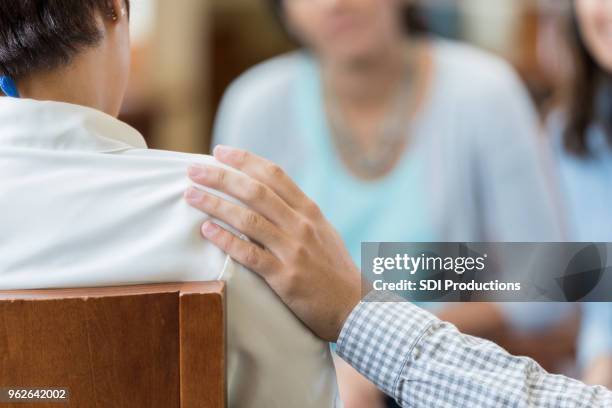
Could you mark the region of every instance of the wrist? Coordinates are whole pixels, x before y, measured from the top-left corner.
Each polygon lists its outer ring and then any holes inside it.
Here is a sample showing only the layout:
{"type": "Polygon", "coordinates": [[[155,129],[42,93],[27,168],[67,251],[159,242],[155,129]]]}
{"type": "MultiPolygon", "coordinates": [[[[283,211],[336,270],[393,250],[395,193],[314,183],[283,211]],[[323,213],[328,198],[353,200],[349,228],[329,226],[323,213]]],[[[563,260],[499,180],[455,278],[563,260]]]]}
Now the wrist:
{"type": "Polygon", "coordinates": [[[346,295],[342,300],[338,320],[336,334],[336,340],[338,339],[349,317],[354,310],[359,304],[362,298],[361,293],[361,288],[360,284],[358,285],[350,285],[349,290],[346,291],[346,295]]]}

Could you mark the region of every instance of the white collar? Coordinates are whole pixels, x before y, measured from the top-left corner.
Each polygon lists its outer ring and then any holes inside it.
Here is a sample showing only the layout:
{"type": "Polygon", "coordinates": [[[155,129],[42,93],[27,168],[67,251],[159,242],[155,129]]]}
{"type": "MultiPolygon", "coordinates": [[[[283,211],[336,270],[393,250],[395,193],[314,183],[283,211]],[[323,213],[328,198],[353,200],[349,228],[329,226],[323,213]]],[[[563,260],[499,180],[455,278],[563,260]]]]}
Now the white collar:
{"type": "Polygon", "coordinates": [[[78,105],[52,101],[40,101],[29,99],[19,99],[4,97],[0,97],[0,148],[9,147],[54,150],[85,151],[107,153],[128,150],[134,148],[147,148],[145,140],[137,130],[109,115],[94,109],[78,105]]]}

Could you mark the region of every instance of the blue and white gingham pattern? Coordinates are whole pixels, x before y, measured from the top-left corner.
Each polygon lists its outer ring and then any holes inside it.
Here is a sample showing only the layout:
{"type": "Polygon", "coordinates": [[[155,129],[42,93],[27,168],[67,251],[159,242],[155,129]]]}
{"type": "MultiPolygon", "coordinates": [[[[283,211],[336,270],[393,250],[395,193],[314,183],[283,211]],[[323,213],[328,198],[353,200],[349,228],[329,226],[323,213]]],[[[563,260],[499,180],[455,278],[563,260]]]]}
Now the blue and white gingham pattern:
{"type": "Polygon", "coordinates": [[[512,356],[495,344],[485,340],[461,334],[454,326],[440,321],[429,313],[407,302],[361,302],[352,313],[343,327],[338,343],[337,354],[378,386],[383,391],[397,400],[401,406],[416,408],[473,408],[528,407],[541,408],[612,407],[612,392],[603,387],[592,387],[563,376],[548,374],[534,361],[528,358],[512,356]]]}

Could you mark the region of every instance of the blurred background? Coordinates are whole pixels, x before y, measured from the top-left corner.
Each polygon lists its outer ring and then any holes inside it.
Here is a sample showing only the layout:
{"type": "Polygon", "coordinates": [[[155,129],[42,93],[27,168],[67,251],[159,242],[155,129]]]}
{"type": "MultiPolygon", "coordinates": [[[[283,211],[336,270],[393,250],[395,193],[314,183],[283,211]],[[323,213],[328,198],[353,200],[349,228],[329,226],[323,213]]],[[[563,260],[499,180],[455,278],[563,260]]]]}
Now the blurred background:
{"type": "MultiPolygon", "coordinates": [[[[271,57],[297,48],[285,35],[275,20],[267,3],[262,0],[181,0],[181,7],[177,7],[171,2],[160,0],[132,0],[133,71],[122,118],[142,132],[152,148],[202,153],[209,151],[214,117],[223,94],[229,84],[248,68],[271,57]]],[[[443,36],[468,41],[502,56],[512,63],[525,81],[539,109],[545,110],[553,94],[555,77],[562,68],[562,44],[555,33],[559,28],[559,17],[563,12],[562,2],[551,0],[421,0],[423,16],[432,31],[443,36]]]]}

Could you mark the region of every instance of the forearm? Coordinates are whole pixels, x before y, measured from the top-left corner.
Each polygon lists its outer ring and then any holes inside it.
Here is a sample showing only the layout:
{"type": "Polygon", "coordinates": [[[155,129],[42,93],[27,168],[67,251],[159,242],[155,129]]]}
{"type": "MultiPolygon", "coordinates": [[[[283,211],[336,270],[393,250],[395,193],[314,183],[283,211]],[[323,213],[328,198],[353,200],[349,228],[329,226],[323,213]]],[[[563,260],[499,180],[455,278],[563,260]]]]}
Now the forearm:
{"type": "Polygon", "coordinates": [[[338,342],[338,354],[390,396],[394,397],[402,406],[418,407],[457,406],[497,407],[501,406],[566,407],[612,407],[612,393],[602,387],[589,387],[577,381],[561,376],[548,374],[532,360],[524,357],[514,357],[493,343],[477,338],[461,334],[454,326],[440,321],[432,315],[409,303],[373,303],[363,302],[352,312],[343,329],[338,342]]]}

